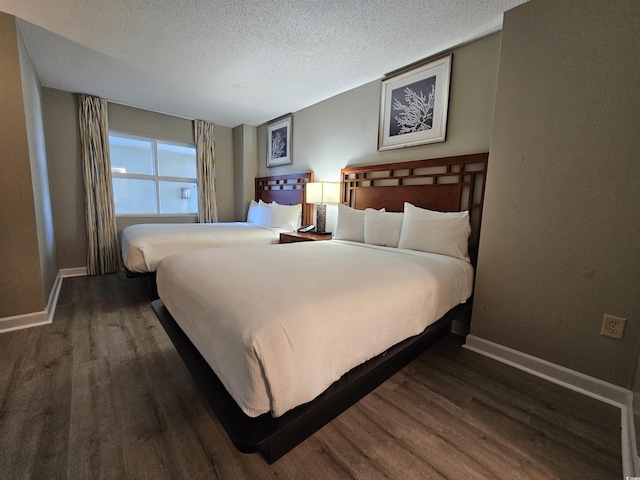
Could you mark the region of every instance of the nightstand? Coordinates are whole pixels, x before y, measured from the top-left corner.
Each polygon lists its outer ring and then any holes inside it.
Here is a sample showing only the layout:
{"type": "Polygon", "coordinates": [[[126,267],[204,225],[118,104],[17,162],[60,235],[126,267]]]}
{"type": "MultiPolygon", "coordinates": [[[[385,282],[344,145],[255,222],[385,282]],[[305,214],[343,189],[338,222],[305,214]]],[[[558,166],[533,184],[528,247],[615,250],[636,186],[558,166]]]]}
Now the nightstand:
{"type": "Polygon", "coordinates": [[[279,242],[280,244],[313,241],[332,240],[332,234],[324,235],[320,235],[312,233],[288,232],[280,233],[279,242]]]}

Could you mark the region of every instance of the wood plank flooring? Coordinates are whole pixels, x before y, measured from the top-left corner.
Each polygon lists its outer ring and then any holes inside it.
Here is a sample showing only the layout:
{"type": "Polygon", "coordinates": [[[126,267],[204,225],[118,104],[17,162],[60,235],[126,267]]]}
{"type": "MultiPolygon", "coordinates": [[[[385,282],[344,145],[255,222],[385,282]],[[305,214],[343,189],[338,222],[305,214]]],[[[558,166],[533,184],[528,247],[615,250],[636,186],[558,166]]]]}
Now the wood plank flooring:
{"type": "Polygon", "coordinates": [[[64,280],[53,325],[0,334],[0,479],[293,479],[621,479],[620,410],[465,350],[455,335],[442,340],[384,384],[271,466],[259,456],[238,453],[209,409],[151,309],[141,281],[116,274],[99,277],[77,277],[64,280]]]}

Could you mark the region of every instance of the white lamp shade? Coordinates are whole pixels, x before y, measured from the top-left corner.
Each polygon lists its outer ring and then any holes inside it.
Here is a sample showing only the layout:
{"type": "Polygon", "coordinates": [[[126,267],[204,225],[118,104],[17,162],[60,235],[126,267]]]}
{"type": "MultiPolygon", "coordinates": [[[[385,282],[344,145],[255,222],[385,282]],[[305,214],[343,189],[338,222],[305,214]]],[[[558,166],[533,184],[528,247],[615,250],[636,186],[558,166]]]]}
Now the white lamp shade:
{"type": "Polygon", "coordinates": [[[340,199],[340,184],[337,182],[310,182],[305,185],[306,193],[306,202],[310,204],[333,203],[339,203],[340,199]]]}

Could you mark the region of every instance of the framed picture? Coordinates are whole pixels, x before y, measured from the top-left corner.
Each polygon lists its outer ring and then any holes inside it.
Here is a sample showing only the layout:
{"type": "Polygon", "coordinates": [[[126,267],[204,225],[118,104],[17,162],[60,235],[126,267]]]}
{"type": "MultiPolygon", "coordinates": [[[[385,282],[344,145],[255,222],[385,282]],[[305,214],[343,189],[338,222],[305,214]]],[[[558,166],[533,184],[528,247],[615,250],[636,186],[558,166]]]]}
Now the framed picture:
{"type": "Polygon", "coordinates": [[[398,72],[387,75],[382,81],[379,123],[378,151],[445,141],[452,55],[452,54],[404,69],[398,72]]]}
{"type": "Polygon", "coordinates": [[[275,120],[268,124],[267,167],[271,167],[292,164],[292,121],[293,115],[289,114],[275,120]]]}

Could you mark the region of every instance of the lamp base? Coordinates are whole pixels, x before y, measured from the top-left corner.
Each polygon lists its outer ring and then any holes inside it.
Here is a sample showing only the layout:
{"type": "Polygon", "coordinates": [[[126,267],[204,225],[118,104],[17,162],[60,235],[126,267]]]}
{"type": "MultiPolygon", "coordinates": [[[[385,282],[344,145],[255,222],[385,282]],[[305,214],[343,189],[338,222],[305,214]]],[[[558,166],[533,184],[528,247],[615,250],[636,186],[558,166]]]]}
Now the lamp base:
{"type": "Polygon", "coordinates": [[[316,205],[316,234],[324,234],[325,229],[326,225],[326,205],[321,203],[316,205]]]}

